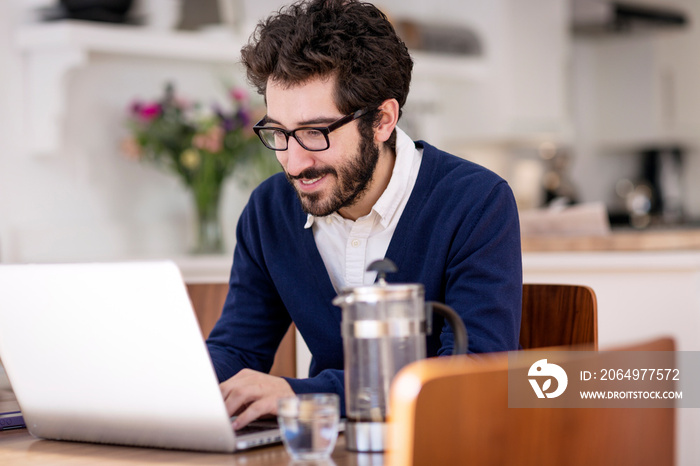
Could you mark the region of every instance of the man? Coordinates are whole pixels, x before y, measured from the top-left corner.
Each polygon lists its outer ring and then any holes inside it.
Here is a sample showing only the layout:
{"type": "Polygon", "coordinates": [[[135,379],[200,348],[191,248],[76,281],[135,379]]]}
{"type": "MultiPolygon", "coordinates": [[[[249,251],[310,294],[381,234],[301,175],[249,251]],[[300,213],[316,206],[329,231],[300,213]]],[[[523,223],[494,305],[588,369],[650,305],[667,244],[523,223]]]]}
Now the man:
{"type": "MultiPolygon", "coordinates": [[[[276,413],[277,399],[297,393],[336,392],[344,401],[343,353],[340,329],[341,312],[331,301],[342,288],[372,284],[376,276],[365,269],[374,260],[386,257],[396,262],[399,271],[386,277],[393,283],[423,283],[427,300],[444,301],[460,314],[469,333],[469,352],[511,351],[518,348],[522,286],[520,240],[516,205],[507,182],[482,167],[445,153],[421,141],[415,143],[396,126],[409,89],[413,60],[385,16],[371,4],[348,0],[315,0],[296,4],[262,22],[241,55],[250,80],[266,98],[267,114],[255,127],[263,143],[274,151],[285,172],[271,177],[254,191],[239,221],[228,297],[221,317],[207,341],[229,414],[239,414],[233,428],[240,428],[259,416],[276,413]],[[287,379],[268,375],[278,344],[293,320],[313,355],[308,379],[287,379]]],[[[451,330],[437,319],[434,334],[428,338],[428,356],[451,354],[453,342],[451,330]]]]}

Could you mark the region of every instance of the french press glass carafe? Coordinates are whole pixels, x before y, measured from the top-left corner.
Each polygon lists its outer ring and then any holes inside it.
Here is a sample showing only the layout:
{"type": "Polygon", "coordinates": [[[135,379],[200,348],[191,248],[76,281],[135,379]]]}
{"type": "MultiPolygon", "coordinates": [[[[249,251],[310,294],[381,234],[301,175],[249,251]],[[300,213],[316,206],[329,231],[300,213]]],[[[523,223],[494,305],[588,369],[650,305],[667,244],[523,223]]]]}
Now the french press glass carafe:
{"type": "Polygon", "coordinates": [[[378,272],[378,282],[373,285],[346,289],[332,301],[342,308],[342,333],[344,349],[345,388],[347,421],[345,434],[347,449],[361,452],[384,451],[387,409],[390,383],[397,372],[405,365],[426,357],[426,337],[432,311],[443,315],[453,329],[455,336],[454,354],[465,354],[467,349],[467,337],[464,323],[456,312],[444,304],[424,301],[424,287],[420,284],[388,284],[385,279],[386,273],[396,271],[396,266],[388,259],[371,263],[368,270],[378,272]]]}

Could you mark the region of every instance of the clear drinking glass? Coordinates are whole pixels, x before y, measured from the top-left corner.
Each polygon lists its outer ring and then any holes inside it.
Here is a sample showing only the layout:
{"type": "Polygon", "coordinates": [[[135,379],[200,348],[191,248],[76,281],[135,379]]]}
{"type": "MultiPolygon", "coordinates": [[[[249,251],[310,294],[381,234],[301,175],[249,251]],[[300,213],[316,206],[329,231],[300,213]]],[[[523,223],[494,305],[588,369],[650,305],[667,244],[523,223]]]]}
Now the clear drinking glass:
{"type": "Polygon", "coordinates": [[[295,460],[320,460],[329,458],[337,440],[339,419],[339,395],[331,393],[327,394],[303,394],[279,400],[278,405],[278,421],[281,429],[283,442],[288,453],[295,460]]]}

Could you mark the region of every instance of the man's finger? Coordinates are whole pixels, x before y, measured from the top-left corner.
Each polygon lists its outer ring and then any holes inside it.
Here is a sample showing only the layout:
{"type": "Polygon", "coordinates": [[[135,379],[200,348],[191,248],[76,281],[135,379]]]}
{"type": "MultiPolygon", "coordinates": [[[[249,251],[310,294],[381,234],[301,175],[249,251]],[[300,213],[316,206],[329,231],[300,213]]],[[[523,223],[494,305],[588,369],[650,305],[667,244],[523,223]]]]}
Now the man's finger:
{"type": "Polygon", "coordinates": [[[231,394],[226,398],[224,400],[228,415],[231,416],[239,414],[248,408],[249,405],[256,401],[257,397],[253,393],[247,392],[240,392],[235,394],[231,394]]]}
{"type": "Polygon", "coordinates": [[[241,413],[237,417],[232,424],[233,430],[238,430],[244,427],[253,421],[267,414],[274,414],[275,410],[271,410],[271,404],[276,404],[276,398],[264,398],[252,403],[241,413]]]}

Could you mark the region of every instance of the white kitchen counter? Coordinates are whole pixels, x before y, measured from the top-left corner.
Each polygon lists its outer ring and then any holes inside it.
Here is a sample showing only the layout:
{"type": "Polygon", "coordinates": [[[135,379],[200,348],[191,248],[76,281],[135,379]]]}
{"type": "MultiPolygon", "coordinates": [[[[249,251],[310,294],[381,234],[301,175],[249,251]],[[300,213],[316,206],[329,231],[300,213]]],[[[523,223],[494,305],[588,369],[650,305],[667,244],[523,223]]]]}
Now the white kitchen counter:
{"type": "Polygon", "coordinates": [[[185,256],[171,259],[178,265],[186,283],[228,283],[232,261],[232,256],[228,255],[206,255],[194,256],[185,256]]]}

